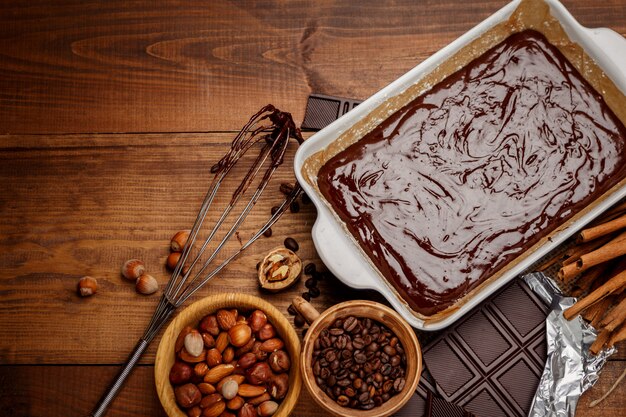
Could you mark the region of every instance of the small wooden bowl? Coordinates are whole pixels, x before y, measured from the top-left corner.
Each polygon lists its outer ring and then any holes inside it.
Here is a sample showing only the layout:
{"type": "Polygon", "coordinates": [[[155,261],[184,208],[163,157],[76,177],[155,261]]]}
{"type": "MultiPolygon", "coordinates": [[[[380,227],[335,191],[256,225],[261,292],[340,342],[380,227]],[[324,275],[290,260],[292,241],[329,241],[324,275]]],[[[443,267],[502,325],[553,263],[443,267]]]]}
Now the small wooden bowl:
{"type": "Polygon", "coordinates": [[[369,301],[359,300],[344,302],[334,306],[320,314],[310,304],[300,297],[297,297],[292,304],[311,324],[305,336],[303,351],[300,357],[300,366],[303,376],[304,384],[314,399],[319,405],[332,414],[339,417],[348,417],[352,416],[365,417],[381,417],[390,416],[402,408],[414,393],[418,385],[422,369],[422,355],[420,345],[412,328],[398,313],[384,305],[369,301]],[[397,336],[403,347],[407,358],[406,381],[404,389],[386,402],[379,406],[367,411],[340,406],[325,393],[316,383],[311,364],[314,347],[314,342],[318,337],[321,331],[327,328],[338,318],[344,318],[349,316],[354,316],[358,318],[369,318],[385,325],[397,336]]]}
{"type": "Polygon", "coordinates": [[[177,336],[184,327],[189,326],[195,327],[203,317],[223,308],[235,308],[248,312],[257,309],[262,310],[276,329],[277,333],[285,343],[285,348],[290,356],[292,364],[289,376],[289,390],[273,417],[285,417],[290,414],[296,403],[300,393],[302,382],[300,370],[298,365],[301,347],[297,334],[285,316],[271,304],[257,297],[245,294],[231,293],[225,293],[206,297],[192,304],[182,311],[170,324],[163,335],[156,354],[155,365],[155,382],[158,395],[162,405],[168,416],[173,417],[187,417],[187,414],[182,411],[176,403],[173,388],[169,381],[169,372],[175,360],[174,346],[177,336]]]}

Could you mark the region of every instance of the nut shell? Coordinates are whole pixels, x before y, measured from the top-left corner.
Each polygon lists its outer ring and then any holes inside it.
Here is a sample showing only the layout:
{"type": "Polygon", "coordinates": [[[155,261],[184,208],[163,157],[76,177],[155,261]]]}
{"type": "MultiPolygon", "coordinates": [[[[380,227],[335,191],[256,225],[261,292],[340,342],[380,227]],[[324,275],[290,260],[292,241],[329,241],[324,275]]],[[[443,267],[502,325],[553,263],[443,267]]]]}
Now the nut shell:
{"type": "Polygon", "coordinates": [[[137,278],[136,285],[136,291],[140,293],[145,295],[149,295],[154,293],[158,291],[159,285],[156,279],[152,276],[148,274],[144,274],[137,278]]]}
{"type": "MultiPolygon", "coordinates": [[[[260,286],[264,289],[270,292],[277,292],[285,289],[291,286],[297,282],[301,275],[303,266],[300,258],[292,251],[283,247],[278,247],[271,250],[265,257],[261,263],[258,272],[258,281],[260,286]],[[268,274],[268,270],[275,261],[271,259],[279,259],[279,257],[285,259],[281,261],[287,266],[286,277],[278,280],[270,274],[268,274]]],[[[281,271],[278,275],[283,275],[281,271]]]]}
{"type": "Polygon", "coordinates": [[[78,282],[77,287],[78,294],[82,297],[87,297],[93,295],[97,292],[98,286],[97,281],[94,277],[86,276],[81,278],[78,282]]]}
{"type": "Polygon", "coordinates": [[[171,239],[170,245],[170,249],[174,252],[180,252],[183,250],[184,246],[188,240],[190,231],[188,230],[183,230],[176,233],[171,239]]]}
{"type": "Polygon", "coordinates": [[[136,280],[147,271],[144,264],[141,260],[135,259],[130,260],[126,261],[122,268],[121,272],[124,278],[131,280],[136,280]]]}

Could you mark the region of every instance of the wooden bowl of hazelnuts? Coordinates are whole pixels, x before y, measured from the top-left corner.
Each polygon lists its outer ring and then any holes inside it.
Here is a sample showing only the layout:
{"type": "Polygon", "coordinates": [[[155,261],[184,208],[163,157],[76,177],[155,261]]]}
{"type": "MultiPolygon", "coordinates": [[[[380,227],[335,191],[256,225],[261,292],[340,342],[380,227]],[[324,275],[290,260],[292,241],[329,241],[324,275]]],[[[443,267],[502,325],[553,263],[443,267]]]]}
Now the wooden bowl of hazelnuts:
{"type": "Polygon", "coordinates": [[[289,415],[294,407],[300,393],[302,382],[299,366],[300,344],[297,334],[284,315],[269,303],[257,297],[244,294],[227,293],[207,297],[196,302],[185,309],[173,320],[164,333],[158,348],[155,361],[155,380],[158,396],[168,416],[173,417],[236,417],[284,417],[289,415]]]}

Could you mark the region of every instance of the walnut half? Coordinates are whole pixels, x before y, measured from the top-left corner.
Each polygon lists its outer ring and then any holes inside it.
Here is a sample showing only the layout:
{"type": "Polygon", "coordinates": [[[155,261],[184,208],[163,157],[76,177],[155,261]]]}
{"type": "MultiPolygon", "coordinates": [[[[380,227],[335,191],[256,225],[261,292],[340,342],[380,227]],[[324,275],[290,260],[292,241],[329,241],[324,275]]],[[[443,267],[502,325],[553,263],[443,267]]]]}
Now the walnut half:
{"type": "Polygon", "coordinates": [[[261,287],[271,292],[277,292],[286,288],[292,285],[298,280],[301,275],[302,269],[302,262],[296,254],[287,248],[279,247],[271,250],[265,257],[261,263],[258,270],[258,279],[261,287]]]}

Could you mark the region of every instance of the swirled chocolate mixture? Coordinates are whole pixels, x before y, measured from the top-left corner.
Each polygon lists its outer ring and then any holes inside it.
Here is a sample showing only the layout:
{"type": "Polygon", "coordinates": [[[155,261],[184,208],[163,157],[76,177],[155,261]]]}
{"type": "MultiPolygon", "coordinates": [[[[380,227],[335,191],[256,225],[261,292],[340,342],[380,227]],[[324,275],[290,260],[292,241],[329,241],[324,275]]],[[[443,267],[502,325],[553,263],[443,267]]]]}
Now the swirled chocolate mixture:
{"type": "Polygon", "coordinates": [[[328,161],[318,173],[318,186],[373,263],[416,312],[429,316],[449,306],[623,178],[626,174],[625,153],[626,130],[600,96],[556,48],[540,33],[528,30],[511,36],[398,111],[361,139],[328,161]]]}

